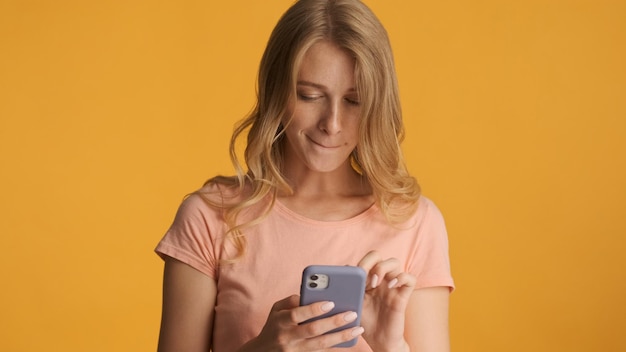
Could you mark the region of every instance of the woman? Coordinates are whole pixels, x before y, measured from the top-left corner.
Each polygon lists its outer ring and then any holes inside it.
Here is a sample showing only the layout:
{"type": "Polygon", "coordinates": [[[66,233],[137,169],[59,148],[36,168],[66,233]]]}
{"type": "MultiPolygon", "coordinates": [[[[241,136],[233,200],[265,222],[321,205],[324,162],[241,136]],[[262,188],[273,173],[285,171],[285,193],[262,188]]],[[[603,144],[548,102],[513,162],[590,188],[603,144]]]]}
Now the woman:
{"type": "Polygon", "coordinates": [[[352,351],[448,351],[448,295],[454,284],[450,275],[445,226],[440,213],[432,202],[420,195],[418,184],[405,168],[400,148],[403,130],[393,58],[386,32],[373,13],[358,0],[299,0],[283,16],[272,33],[260,65],[257,106],[235,131],[230,148],[238,176],[213,178],[183,202],[173,224],[156,249],[165,260],[163,312],[158,351],[320,351],[360,336],[352,351]],[[369,274],[360,327],[324,334],[357,318],[349,312],[302,324],[332,308],[333,302],[319,302],[299,307],[297,295],[302,269],[310,264],[359,265],[369,274]],[[244,170],[233,151],[238,136],[248,131],[244,170]]]}

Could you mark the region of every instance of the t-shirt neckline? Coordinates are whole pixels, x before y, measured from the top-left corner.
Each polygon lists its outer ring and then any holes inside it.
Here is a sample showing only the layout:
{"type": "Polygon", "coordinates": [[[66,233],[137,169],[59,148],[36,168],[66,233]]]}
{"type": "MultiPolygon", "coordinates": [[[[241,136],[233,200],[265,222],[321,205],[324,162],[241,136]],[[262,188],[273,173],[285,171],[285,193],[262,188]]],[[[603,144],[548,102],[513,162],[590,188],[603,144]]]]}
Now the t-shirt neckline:
{"type": "Polygon", "coordinates": [[[378,208],[375,202],[370,205],[370,206],[360,213],[352,217],[342,220],[337,220],[327,221],[312,219],[298,213],[294,211],[289,208],[279,200],[275,198],[274,209],[283,215],[287,217],[298,221],[299,222],[316,225],[317,226],[331,226],[344,225],[353,223],[361,221],[372,216],[376,212],[378,208]]]}

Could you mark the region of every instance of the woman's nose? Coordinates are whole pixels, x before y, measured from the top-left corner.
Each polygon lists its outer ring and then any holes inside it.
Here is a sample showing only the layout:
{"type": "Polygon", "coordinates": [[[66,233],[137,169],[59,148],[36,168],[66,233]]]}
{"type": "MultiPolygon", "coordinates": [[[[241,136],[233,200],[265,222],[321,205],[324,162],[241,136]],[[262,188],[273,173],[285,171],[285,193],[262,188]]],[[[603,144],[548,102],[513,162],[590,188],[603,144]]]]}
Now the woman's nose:
{"type": "Polygon", "coordinates": [[[323,115],[320,120],[319,125],[319,129],[330,135],[338,133],[341,131],[341,114],[339,109],[338,104],[330,103],[325,110],[323,115]]]}

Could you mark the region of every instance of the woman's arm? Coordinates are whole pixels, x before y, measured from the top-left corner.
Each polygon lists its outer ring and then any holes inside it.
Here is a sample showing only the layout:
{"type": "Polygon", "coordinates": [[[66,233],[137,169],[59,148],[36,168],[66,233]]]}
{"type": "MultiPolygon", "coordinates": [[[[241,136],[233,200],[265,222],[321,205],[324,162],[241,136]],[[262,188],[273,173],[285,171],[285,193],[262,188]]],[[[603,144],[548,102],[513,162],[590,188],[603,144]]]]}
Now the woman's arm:
{"type": "Polygon", "coordinates": [[[165,263],[163,287],[163,302],[161,326],[158,347],[158,352],[204,352],[209,351],[211,345],[215,300],[217,291],[215,281],[211,278],[186,264],[172,258],[166,258],[165,263]]]}
{"type": "MultiPolygon", "coordinates": [[[[211,346],[216,290],[216,284],[214,280],[193,268],[175,259],[166,258],[165,265],[163,291],[163,310],[158,352],[207,352],[211,346]]],[[[359,327],[330,334],[323,333],[345,325],[355,317],[346,318],[346,314],[342,313],[305,324],[300,323],[326,313],[333,306],[327,306],[327,302],[319,302],[300,307],[298,296],[291,296],[276,302],[260,335],[242,347],[241,351],[280,350],[292,348],[302,351],[315,351],[348,341],[359,335],[364,331],[359,327]]]]}
{"type": "Polygon", "coordinates": [[[431,287],[427,288],[418,289],[413,292],[406,310],[405,333],[405,338],[409,345],[411,352],[450,352],[448,320],[449,302],[450,289],[447,287],[431,287]]]}

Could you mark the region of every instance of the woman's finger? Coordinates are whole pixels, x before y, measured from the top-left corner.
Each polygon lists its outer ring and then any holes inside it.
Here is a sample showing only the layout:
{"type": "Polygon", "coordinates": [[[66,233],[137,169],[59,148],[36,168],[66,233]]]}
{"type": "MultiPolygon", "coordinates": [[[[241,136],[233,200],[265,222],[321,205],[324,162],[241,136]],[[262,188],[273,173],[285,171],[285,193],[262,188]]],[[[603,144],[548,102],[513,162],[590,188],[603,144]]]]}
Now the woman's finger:
{"type": "Polygon", "coordinates": [[[382,260],[382,256],[381,255],[378,251],[374,250],[370,251],[361,259],[357,265],[361,267],[367,272],[377,263],[382,260]]]}
{"type": "Polygon", "coordinates": [[[371,279],[370,281],[369,288],[375,288],[382,284],[387,283],[392,280],[396,278],[402,271],[400,267],[400,262],[395,258],[391,258],[384,260],[377,263],[371,268],[369,274],[371,279]]]}
{"type": "Polygon", "coordinates": [[[304,340],[302,346],[306,351],[312,351],[325,350],[334,346],[338,344],[346,342],[358,337],[364,332],[364,328],[359,326],[357,327],[349,328],[336,332],[327,334],[304,340]]]}
{"type": "Polygon", "coordinates": [[[402,272],[394,278],[389,281],[388,284],[388,288],[402,288],[404,287],[413,289],[415,287],[416,283],[416,277],[408,273],[404,272],[402,272]]]}
{"type": "Polygon", "coordinates": [[[359,262],[357,265],[365,270],[367,276],[366,287],[369,288],[373,283],[377,285],[378,283],[378,276],[374,277],[370,274],[370,270],[379,262],[382,260],[380,253],[374,250],[372,250],[365,255],[359,262]]]}
{"type": "Polygon", "coordinates": [[[314,338],[325,334],[332,330],[342,327],[356,320],[358,316],[356,312],[349,311],[345,312],[339,313],[332,316],[304,323],[298,326],[294,333],[294,336],[299,339],[305,339],[314,338]]]}
{"type": "MultiPolygon", "coordinates": [[[[275,310],[280,318],[281,325],[295,325],[300,324],[306,321],[324,314],[328,312],[334,308],[334,303],[329,301],[321,301],[303,306],[295,306],[287,307],[281,310],[275,310]]],[[[274,305],[279,308],[284,305],[274,305]]],[[[283,302],[284,301],[280,301],[276,304],[283,302]]]]}

